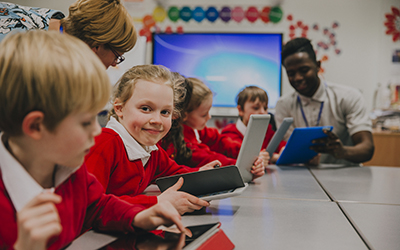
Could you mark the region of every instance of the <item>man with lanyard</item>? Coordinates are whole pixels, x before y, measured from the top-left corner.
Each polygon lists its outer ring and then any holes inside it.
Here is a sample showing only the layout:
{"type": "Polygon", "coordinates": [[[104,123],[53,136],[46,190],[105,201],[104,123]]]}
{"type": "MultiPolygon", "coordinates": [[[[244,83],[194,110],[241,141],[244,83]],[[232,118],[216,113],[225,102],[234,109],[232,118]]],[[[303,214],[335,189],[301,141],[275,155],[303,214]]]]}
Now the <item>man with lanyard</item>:
{"type": "Polygon", "coordinates": [[[288,137],[295,127],[333,126],[333,131],[324,131],[329,137],[315,140],[315,143],[321,143],[322,145],[310,148],[321,154],[313,160],[313,164],[318,164],[318,157],[321,163],[354,164],[362,163],[371,159],[374,151],[374,146],[372,136],[372,125],[368,115],[366,104],[359,90],[347,86],[334,84],[321,80],[318,75],[320,68],[320,61],[317,61],[315,53],[310,41],[305,38],[295,38],[287,43],[282,50],[282,63],[285,68],[290,84],[296,91],[281,97],[276,104],[275,117],[278,128],[285,117],[293,117],[294,121],[286,136],[288,137]]]}

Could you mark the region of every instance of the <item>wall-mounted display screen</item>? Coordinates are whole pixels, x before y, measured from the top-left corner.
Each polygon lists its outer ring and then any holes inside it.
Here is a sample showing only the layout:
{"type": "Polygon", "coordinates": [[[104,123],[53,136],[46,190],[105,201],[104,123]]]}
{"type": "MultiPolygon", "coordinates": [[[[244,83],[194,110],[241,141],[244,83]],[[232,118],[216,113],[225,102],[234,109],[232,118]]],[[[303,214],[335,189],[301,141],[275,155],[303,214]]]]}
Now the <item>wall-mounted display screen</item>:
{"type": "Polygon", "coordinates": [[[244,86],[254,85],[259,86],[267,92],[269,97],[269,108],[274,108],[278,99],[281,95],[281,60],[282,34],[262,33],[210,33],[156,34],[153,34],[153,64],[162,65],[167,67],[172,71],[178,72],[186,77],[196,77],[205,82],[210,89],[214,92],[213,107],[226,107],[231,108],[236,107],[235,97],[244,86]]]}

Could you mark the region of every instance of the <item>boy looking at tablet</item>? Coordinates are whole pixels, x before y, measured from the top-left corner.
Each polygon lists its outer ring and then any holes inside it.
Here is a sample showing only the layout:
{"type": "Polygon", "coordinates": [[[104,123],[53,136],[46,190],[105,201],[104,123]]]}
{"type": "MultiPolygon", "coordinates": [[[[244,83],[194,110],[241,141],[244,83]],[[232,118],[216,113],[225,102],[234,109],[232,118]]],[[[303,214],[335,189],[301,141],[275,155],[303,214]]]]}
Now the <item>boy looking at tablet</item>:
{"type": "Polygon", "coordinates": [[[0,210],[2,225],[0,229],[0,249],[62,249],[83,232],[91,228],[110,231],[135,231],[134,227],[150,230],[162,224],[176,224],[181,231],[185,230],[180,221],[180,216],[169,202],[160,203],[145,211],[143,206],[128,204],[111,195],[105,195],[101,184],[81,165],[86,154],[94,142],[94,138],[101,130],[96,118],[97,112],[106,104],[110,94],[110,85],[103,64],[84,42],[69,35],[42,31],[30,31],[26,33],[16,33],[5,38],[0,45],[0,139],[0,210]]]}
{"type": "MultiPolygon", "coordinates": [[[[235,124],[229,124],[222,130],[221,134],[227,136],[240,143],[242,143],[250,118],[251,114],[268,114],[268,96],[266,92],[262,89],[256,86],[248,86],[243,89],[239,93],[236,98],[239,118],[235,124]]],[[[262,149],[266,149],[275,132],[272,128],[271,122],[268,127],[262,147],[262,149]]],[[[270,159],[270,163],[275,163],[279,157],[281,151],[287,142],[281,141],[277,149],[270,159]]]]}

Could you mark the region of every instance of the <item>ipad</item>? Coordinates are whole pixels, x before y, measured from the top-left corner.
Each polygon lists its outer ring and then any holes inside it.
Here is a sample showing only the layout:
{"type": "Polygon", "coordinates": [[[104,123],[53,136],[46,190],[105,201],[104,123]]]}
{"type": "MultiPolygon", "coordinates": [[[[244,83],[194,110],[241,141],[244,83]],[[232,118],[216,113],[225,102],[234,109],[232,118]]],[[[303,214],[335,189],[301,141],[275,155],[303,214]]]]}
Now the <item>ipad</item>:
{"type": "Polygon", "coordinates": [[[293,118],[291,117],[286,117],[278,129],[275,133],[270,141],[267,146],[266,151],[269,153],[270,157],[271,157],[278,147],[281,141],[283,140],[284,136],[292,123],[293,123],[293,118]]]}
{"type": "MultiPolygon", "coordinates": [[[[185,250],[193,250],[197,249],[207,240],[216,233],[217,233],[221,224],[220,222],[216,222],[216,223],[207,224],[191,226],[187,227],[192,233],[192,237],[186,236],[185,239],[185,246],[182,248],[185,250]]],[[[168,240],[169,239],[175,239],[175,240],[179,239],[180,234],[179,234],[175,232],[166,231],[165,229],[164,239],[168,240]]]]}
{"type": "Polygon", "coordinates": [[[269,124],[270,118],[270,114],[260,115],[254,114],[250,116],[249,122],[247,126],[243,141],[239,152],[236,164],[237,168],[238,167],[244,183],[249,183],[252,179],[252,175],[250,172],[252,166],[254,162],[257,158],[261,150],[262,145],[265,138],[266,132],[269,124]]]}
{"type": "Polygon", "coordinates": [[[184,183],[180,190],[188,193],[207,201],[226,198],[239,195],[242,193],[247,186],[243,181],[241,176],[237,167],[232,165],[224,167],[189,173],[159,178],[155,181],[161,192],[164,191],[177,182],[180,177],[184,177],[184,183]]]}
{"type": "Polygon", "coordinates": [[[318,154],[316,152],[310,149],[310,146],[315,145],[310,142],[315,139],[327,137],[327,136],[323,131],[323,129],[327,129],[331,131],[334,128],[331,126],[322,126],[316,127],[295,128],[289,138],[285,147],[275,165],[284,165],[301,164],[306,163],[318,154]]]}
{"type": "MultiPolygon", "coordinates": [[[[215,222],[215,223],[195,225],[186,227],[192,232],[192,237],[185,236],[183,249],[180,240],[181,235],[176,228],[166,228],[162,230],[159,229],[148,232],[143,230],[138,232],[125,234],[115,234],[114,240],[110,243],[96,244],[96,246],[100,246],[102,248],[93,248],[88,239],[86,237],[87,244],[74,247],[69,247],[70,250],[77,249],[100,249],[102,250],[119,249],[174,249],[193,250],[198,249],[209,239],[220,231],[221,222],[215,222]],[[78,248],[83,246],[87,248],[78,248]]],[[[99,240],[104,236],[109,236],[104,234],[100,234],[92,240],[99,240]]],[[[83,234],[87,235],[88,233],[83,234]]]]}

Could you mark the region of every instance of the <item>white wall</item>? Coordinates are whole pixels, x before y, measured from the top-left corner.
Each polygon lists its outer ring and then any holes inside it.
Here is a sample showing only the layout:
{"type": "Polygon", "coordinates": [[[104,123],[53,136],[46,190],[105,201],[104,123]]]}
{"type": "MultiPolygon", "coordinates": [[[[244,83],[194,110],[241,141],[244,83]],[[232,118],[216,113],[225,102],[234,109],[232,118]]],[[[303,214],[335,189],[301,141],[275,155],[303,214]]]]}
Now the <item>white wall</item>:
{"type": "MultiPolygon", "coordinates": [[[[324,76],[327,80],[356,87],[362,91],[371,109],[373,93],[378,82],[386,84],[390,81],[400,83],[400,65],[391,63],[391,56],[394,49],[400,49],[400,42],[393,43],[391,37],[385,34],[386,28],[383,24],[385,20],[385,13],[391,12],[390,6],[400,7],[400,0],[394,0],[303,0],[250,0],[246,1],[232,0],[228,2],[221,0],[158,0],[166,7],[173,5],[180,7],[184,5],[191,7],[200,6],[205,7],[214,6],[219,8],[225,5],[230,6],[241,5],[244,9],[251,5],[258,7],[271,6],[280,3],[284,13],[284,19],[277,24],[270,23],[266,24],[259,20],[254,23],[246,21],[239,23],[232,21],[225,23],[218,19],[215,23],[204,21],[200,24],[192,20],[187,23],[180,20],[176,24],[166,20],[159,27],[164,28],[168,25],[175,26],[182,25],[185,31],[227,31],[280,32],[284,34],[284,40],[288,41],[288,27],[292,23],[285,19],[288,14],[292,14],[295,21],[299,20],[311,26],[316,23],[322,28],[331,26],[334,22],[338,22],[339,26],[335,31],[338,43],[337,47],[341,49],[341,54],[337,55],[331,50],[317,55],[327,54],[330,59],[322,64],[325,70],[324,76]]],[[[44,7],[61,10],[67,15],[69,5],[75,1],[69,0],[12,0],[12,2],[28,6],[44,7]]],[[[143,15],[151,14],[157,2],[153,0],[144,0],[146,8],[143,9],[143,15]]],[[[324,39],[320,33],[310,30],[307,37],[315,41],[324,39]]],[[[285,74],[283,74],[283,94],[292,91],[285,74]]],[[[140,22],[136,26],[140,28],[140,22]]]]}

